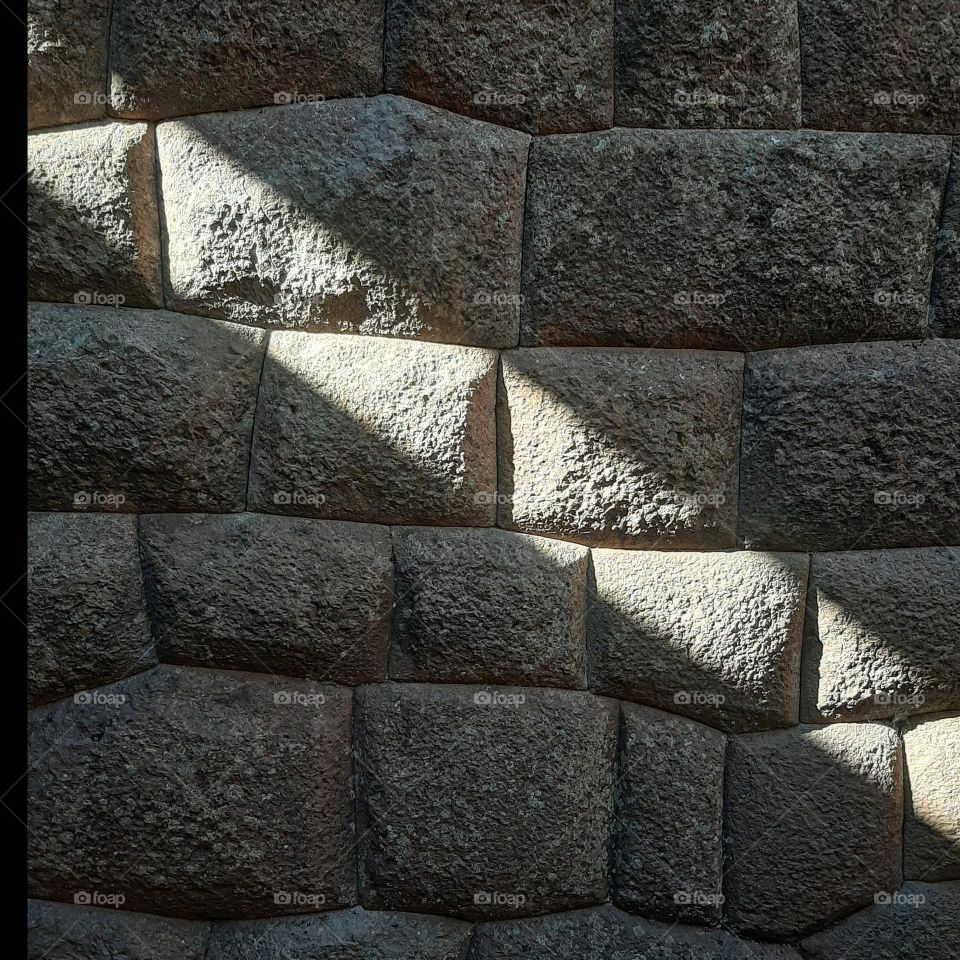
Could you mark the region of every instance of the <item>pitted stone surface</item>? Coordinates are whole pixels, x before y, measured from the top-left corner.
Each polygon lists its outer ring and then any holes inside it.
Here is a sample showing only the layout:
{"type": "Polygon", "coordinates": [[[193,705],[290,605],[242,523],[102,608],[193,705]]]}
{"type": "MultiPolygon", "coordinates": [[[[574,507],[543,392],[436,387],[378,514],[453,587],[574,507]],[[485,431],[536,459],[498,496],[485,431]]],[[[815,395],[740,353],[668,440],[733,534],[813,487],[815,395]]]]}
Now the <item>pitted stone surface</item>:
{"type": "Polygon", "coordinates": [[[160,666],[149,673],[99,689],[90,703],[64,702],[32,712],[29,750],[33,765],[29,788],[31,895],[71,901],[77,892],[93,890],[124,895],[127,908],[203,919],[303,912],[296,896],[322,897],[327,910],[355,902],[354,834],[351,789],[351,691],[287,678],[160,666]]]}
{"type": "Polygon", "coordinates": [[[30,514],[28,521],[28,702],[33,705],[63,697],[145,670],[157,662],[146,610],[137,539],[136,517],[128,516],[51,514],[30,514]]]}
{"type": "Polygon", "coordinates": [[[153,119],[178,115],[241,109],[259,105],[374,94],[380,89],[384,5],[376,0],[215,0],[199,5],[190,0],[116,0],[111,35],[111,108],[118,116],[153,119]]]}
{"type": "Polygon", "coordinates": [[[161,306],[160,237],[157,209],[153,134],[147,124],[125,124],[106,122],[30,134],[28,138],[28,299],[62,301],[91,305],[161,306]]]}
{"type": "Polygon", "coordinates": [[[722,903],[722,856],[721,845],[725,735],[695,722],[659,711],[622,703],[614,853],[614,899],[623,909],[663,919],[709,924],[719,921],[722,903]]]}
{"type": "Polygon", "coordinates": [[[785,730],[730,737],[725,785],[725,914],[732,926],[745,934],[780,940],[803,935],[871,902],[877,892],[898,889],[901,872],[902,761],[896,733],[881,725],[837,724],[827,727],[800,726],[785,730]]]}
{"type": "Polygon", "coordinates": [[[960,338],[960,185],[960,139],[956,139],[954,145],[949,181],[945,195],[933,282],[930,330],[932,336],[960,338]]]}
{"type": "Polygon", "coordinates": [[[385,527],[253,514],[218,515],[145,515],[140,522],[150,612],[162,660],[220,668],[276,673],[350,685],[382,680],[385,676],[393,598],[393,570],[389,530],[385,527]]]}
{"type": "Polygon", "coordinates": [[[855,548],[932,546],[960,542],[960,343],[949,339],[924,342],[866,344],[765,352],[748,358],[745,374],[741,458],[739,535],[750,549],[837,550],[855,548]]]}
{"type": "Polygon", "coordinates": [[[814,555],[811,568],[811,607],[806,620],[804,668],[803,719],[815,722],[842,720],[870,720],[960,708],[960,548],[930,548],[914,550],[846,552],[814,555]]]}
{"type": "Polygon", "coordinates": [[[135,511],[243,509],[257,383],[261,368],[265,337],[264,332],[228,323],[185,317],[171,312],[37,304],[29,308],[29,370],[30,374],[28,472],[31,508],[53,510],[81,509],[135,511]]]}
{"type": "Polygon", "coordinates": [[[613,114],[613,0],[558,0],[547,5],[530,0],[508,0],[492,5],[465,4],[451,0],[390,0],[387,11],[385,88],[452,111],[540,134],[611,127],[613,114]]]}
{"type": "Polygon", "coordinates": [[[471,526],[492,525],[494,512],[496,352],[480,349],[352,336],[275,332],[271,336],[259,397],[250,485],[250,506],[256,510],[382,523],[432,523],[471,526]]]}
{"type": "Polygon", "coordinates": [[[521,237],[528,137],[523,134],[457,116],[400,98],[386,96],[192,118],[158,126],[158,143],[169,246],[169,304],[176,309],[265,326],[404,337],[485,346],[515,346],[519,327],[521,237]]]}
{"type": "Polygon", "coordinates": [[[393,532],[394,555],[397,567],[397,614],[390,669],[392,679],[452,683],[495,683],[584,687],[584,627],[587,550],[580,546],[496,530],[397,527],[393,532]]]}
{"type": "Polygon", "coordinates": [[[724,547],[733,545],[737,494],[736,448],[739,431],[742,357],[735,354],[663,351],[539,349],[504,352],[498,409],[499,525],[534,533],[552,534],[591,545],[618,546],[724,547]]]}
{"type": "Polygon", "coordinates": [[[800,49],[795,0],[744,0],[728,6],[719,6],[709,0],[684,0],[670,4],[633,1],[616,5],[616,49],[617,125],[643,127],[727,127],[786,128],[800,126],[800,49]]]}
{"type": "Polygon", "coordinates": [[[393,684],[362,688],[358,695],[358,829],[362,902],[367,908],[415,910],[472,918],[506,917],[570,909],[602,902],[607,896],[608,837],[612,819],[617,704],[582,692],[512,687],[441,686],[393,684]]]}
{"type": "Polygon", "coordinates": [[[790,725],[797,721],[801,642],[808,560],[804,554],[698,553],[594,550],[592,555],[595,583],[588,606],[588,635],[591,689],[617,698],[636,700],[735,732],[790,725]]]}
{"type": "Polygon", "coordinates": [[[526,224],[521,342],[525,345],[615,345],[749,350],[822,342],[926,337],[927,298],[950,148],[948,139],[802,132],[612,130],[600,134],[551,138],[535,142],[531,155],[526,224]]]}

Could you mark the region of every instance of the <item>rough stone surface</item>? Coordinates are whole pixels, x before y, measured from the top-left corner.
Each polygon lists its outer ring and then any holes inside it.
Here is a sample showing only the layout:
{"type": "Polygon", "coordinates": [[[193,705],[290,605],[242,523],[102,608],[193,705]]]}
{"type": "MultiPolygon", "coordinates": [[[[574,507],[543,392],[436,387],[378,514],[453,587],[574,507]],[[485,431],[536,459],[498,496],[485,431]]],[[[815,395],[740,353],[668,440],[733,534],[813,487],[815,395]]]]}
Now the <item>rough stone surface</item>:
{"type": "Polygon", "coordinates": [[[930,332],[932,336],[960,338],[960,186],[960,140],[955,140],[949,179],[944,201],[932,290],[930,332]]]}
{"type": "Polygon", "coordinates": [[[33,705],[67,696],[144,670],[157,663],[145,605],[135,518],[126,516],[51,514],[30,514],[28,521],[28,702],[33,705]]]}
{"type": "Polygon", "coordinates": [[[939,133],[960,131],[960,37],[955,0],[882,0],[868,5],[852,0],[798,0],[800,27],[803,49],[803,125],[832,129],[849,129],[939,133]]]}
{"type": "Polygon", "coordinates": [[[393,571],[389,530],[385,527],[253,514],[200,516],[154,515],[141,518],[141,536],[149,604],[160,656],[167,661],[231,669],[277,673],[351,685],[381,680],[385,677],[393,599],[393,571]]]}
{"type": "Polygon", "coordinates": [[[541,349],[503,353],[498,413],[499,525],[536,533],[553,534],[592,545],[619,546],[721,547],[734,545],[737,489],[736,449],[739,432],[742,357],[733,354],[657,351],[541,349]]]}
{"type": "Polygon", "coordinates": [[[816,555],[812,558],[810,597],[811,605],[806,619],[804,664],[803,719],[813,722],[840,720],[872,720],[960,708],[960,548],[933,548],[914,550],[848,552],[816,555]]]}
{"type": "Polygon", "coordinates": [[[29,750],[33,763],[29,787],[31,896],[71,901],[80,890],[123,895],[125,908],[201,918],[255,916],[303,912],[303,897],[331,909],[355,902],[351,781],[351,691],[292,679],[162,666],[146,674],[99,689],[92,703],[69,701],[36,710],[31,716],[29,750]]]}
{"type": "Polygon", "coordinates": [[[800,657],[808,558],[799,554],[720,553],[710,554],[596,550],[592,553],[595,582],[588,606],[588,635],[591,689],[611,696],[643,702],[729,730],[744,731],[790,725],[797,722],[800,657]]]}
{"type": "Polygon", "coordinates": [[[162,302],[160,274],[160,236],[157,209],[153,133],[146,124],[102,123],[35,133],[28,137],[28,298],[94,305],[160,306],[162,302]]]}
{"type": "Polygon", "coordinates": [[[865,344],[801,350],[773,351],[748,358],[744,384],[743,427],[741,445],[739,534],[751,549],[834,550],[860,548],[935,546],[960,542],[960,343],[948,339],[928,342],[865,344]]]}
{"type": "Polygon", "coordinates": [[[35,304],[29,311],[29,419],[28,478],[31,508],[53,510],[81,509],[135,511],[191,510],[235,510],[243,508],[257,381],[261,370],[265,336],[263,332],[228,323],[186,317],[168,312],[35,304]]]}
{"type": "Polygon", "coordinates": [[[752,350],[809,343],[924,337],[937,225],[951,148],[948,139],[803,132],[613,130],[593,135],[537,140],[531,153],[525,243],[521,342],[525,345],[615,345],[752,350]]]}
{"type": "Polygon", "coordinates": [[[558,0],[547,5],[530,0],[506,0],[494,5],[465,4],[448,0],[389,0],[387,17],[385,88],[459,113],[541,134],[611,127],[613,115],[613,0],[558,0]]]}
{"type": "Polygon", "coordinates": [[[904,826],[904,874],[907,878],[930,881],[960,879],[960,793],[956,790],[960,779],[960,714],[955,714],[915,722],[904,734],[904,743],[907,785],[904,826]]]}
{"type": "Polygon", "coordinates": [[[485,346],[512,346],[518,342],[521,242],[528,137],[395,97],[379,97],[192,118],[159,126],[158,140],[169,251],[170,307],[257,325],[404,337],[485,346]]]}
{"type": "Polygon", "coordinates": [[[697,923],[716,923],[720,918],[722,903],[722,858],[721,843],[725,736],[703,725],[656,710],[625,704],[621,706],[620,744],[614,849],[614,900],[626,910],[651,916],[697,923]]]}
{"type": "Polygon", "coordinates": [[[250,485],[250,507],[276,512],[383,523],[430,523],[471,526],[491,525],[494,517],[496,353],[487,350],[362,337],[282,332],[272,334],[259,396],[250,485]]]}
{"type": "Polygon", "coordinates": [[[497,530],[458,530],[438,528],[396,528],[393,532],[398,604],[389,675],[394,679],[451,683],[497,683],[584,687],[584,599],[588,550],[579,546],[497,530]]]}
{"type": "Polygon", "coordinates": [[[735,930],[772,939],[786,939],[805,934],[873,901],[876,892],[898,889],[901,871],[902,762],[896,733],[882,725],[838,724],[827,727],[800,726],[785,730],[730,737],[725,786],[725,913],[735,930]]]}
{"type": "Polygon", "coordinates": [[[616,125],[644,127],[727,127],[786,128],[800,126],[800,50],[795,0],[742,0],[732,5],[718,5],[709,0],[684,0],[670,3],[633,1],[616,5],[616,125]]]}
{"type": "Polygon", "coordinates": [[[362,902],[367,908],[416,910],[472,918],[508,917],[576,908],[604,901],[607,894],[608,837],[612,819],[617,704],[581,692],[500,687],[414,685],[367,686],[358,693],[358,827],[362,902]]]}
{"type": "Polygon", "coordinates": [[[375,0],[215,0],[199,5],[191,0],[116,0],[111,35],[111,108],[118,116],[151,119],[206,112],[236,110],[259,105],[373,94],[380,88],[383,29],[383,3],[375,0]]]}

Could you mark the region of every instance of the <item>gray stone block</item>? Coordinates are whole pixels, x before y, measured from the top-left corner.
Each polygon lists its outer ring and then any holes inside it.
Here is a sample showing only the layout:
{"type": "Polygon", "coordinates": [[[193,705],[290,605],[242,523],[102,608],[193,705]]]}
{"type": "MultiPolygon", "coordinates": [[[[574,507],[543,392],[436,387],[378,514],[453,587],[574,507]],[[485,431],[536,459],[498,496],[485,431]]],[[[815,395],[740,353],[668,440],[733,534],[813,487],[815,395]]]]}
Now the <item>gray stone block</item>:
{"type": "Polygon", "coordinates": [[[960,180],[960,140],[955,140],[948,183],[944,200],[932,287],[930,330],[931,336],[960,338],[960,192],[957,185],[960,180]]]}

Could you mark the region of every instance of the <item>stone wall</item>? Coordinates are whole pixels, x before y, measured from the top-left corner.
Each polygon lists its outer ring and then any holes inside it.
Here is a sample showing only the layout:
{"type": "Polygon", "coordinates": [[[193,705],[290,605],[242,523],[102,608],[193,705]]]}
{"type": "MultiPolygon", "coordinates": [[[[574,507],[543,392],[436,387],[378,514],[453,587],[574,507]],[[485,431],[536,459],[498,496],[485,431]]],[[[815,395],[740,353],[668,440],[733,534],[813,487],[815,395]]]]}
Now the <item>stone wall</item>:
{"type": "Polygon", "coordinates": [[[960,593],[960,8],[955,0],[794,0],[446,3],[441,0],[211,0],[37,0],[30,14],[30,857],[30,955],[33,960],[609,960],[894,960],[949,960],[960,941],[960,593]]]}

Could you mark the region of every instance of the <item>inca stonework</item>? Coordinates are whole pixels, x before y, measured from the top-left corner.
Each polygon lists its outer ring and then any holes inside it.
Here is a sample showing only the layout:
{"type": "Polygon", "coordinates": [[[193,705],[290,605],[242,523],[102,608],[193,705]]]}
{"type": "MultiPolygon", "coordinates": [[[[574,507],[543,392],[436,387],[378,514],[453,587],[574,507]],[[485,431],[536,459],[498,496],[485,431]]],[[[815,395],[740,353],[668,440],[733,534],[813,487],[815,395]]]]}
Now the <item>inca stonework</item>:
{"type": "Polygon", "coordinates": [[[40,960],[952,960],[960,937],[960,11],[957,0],[556,1],[344,0],[212,0],[37,0],[29,12],[29,854],[28,957],[40,960]]]}

